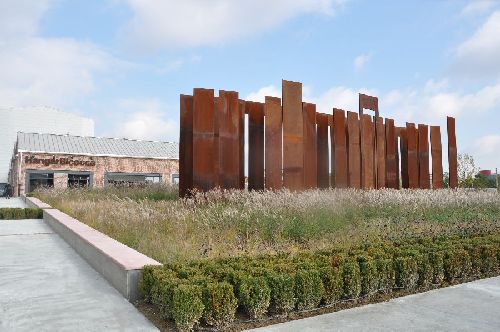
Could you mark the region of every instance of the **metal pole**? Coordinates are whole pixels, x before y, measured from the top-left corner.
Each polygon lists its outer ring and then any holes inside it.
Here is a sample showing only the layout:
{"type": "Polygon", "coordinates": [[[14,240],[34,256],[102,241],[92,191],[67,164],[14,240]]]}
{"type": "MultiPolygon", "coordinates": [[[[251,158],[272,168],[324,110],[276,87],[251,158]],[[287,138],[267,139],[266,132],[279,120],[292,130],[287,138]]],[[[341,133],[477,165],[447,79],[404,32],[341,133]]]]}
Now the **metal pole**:
{"type": "Polygon", "coordinates": [[[499,185],[498,174],[498,168],[495,168],[495,179],[497,191],[500,191],[499,185]]]}

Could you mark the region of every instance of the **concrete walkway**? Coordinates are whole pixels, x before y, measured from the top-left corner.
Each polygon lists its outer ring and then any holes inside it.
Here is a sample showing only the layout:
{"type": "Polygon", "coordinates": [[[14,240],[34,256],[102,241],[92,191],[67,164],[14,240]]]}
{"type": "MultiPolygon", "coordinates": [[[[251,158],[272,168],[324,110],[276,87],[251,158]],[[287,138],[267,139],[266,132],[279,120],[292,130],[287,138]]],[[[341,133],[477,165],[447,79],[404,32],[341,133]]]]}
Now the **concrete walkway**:
{"type": "Polygon", "coordinates": [[[0,220],[0,331],[153,331],[157,330],[144,316],[81,258],[67,243],[56,234],[41,220],[20,220],[10,221],[0,220]]]}
{"type": "Polygon", "coordinates": [[[28,207],[22,199],[18,197],[14,197],[16,198],[5,199],[7,198],[0,198],[0,208],[24,208],[28,207]]]}
{"type": "Polygon", "coordinates": [[[459,285],[451,287],[395,299],[387,302],[365,306],[275,325],[253,330],[270,332],[281,331],[298,331],[302,332],[315,331],[500,331],[500,277],[496,277],[459,285]]]}

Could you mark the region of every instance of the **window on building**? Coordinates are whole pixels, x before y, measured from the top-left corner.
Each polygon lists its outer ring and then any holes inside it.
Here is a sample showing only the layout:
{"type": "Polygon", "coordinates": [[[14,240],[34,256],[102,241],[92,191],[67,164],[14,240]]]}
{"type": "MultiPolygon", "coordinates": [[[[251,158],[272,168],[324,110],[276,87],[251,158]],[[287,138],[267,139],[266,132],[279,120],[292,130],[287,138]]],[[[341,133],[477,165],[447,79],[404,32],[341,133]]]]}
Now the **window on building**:
{"type": "Polygon", "coordinates": [[[142,174],[120,173],[106,173],[106,184],[108,185],[123,186],[144,185],[157,183],[161,183],[161,174],[142,174]]]}
{"type": "Polygon", "coordinates": [[[50,188],[54,187],[54,173],[29,173],[29,192],[36,190],[38,188],[50,188]]]}
{"type": "Polygon", "coordinates": [[[68,187],[71,188],[76,188],[89,187],[90,185],[90,174],[70,174],[72,173],[68,174],[68,187]]]}
{"type": "Polygon", "coordinates": [[[179,184],[179,174],[172,174],[172,184],[179,184]]]}

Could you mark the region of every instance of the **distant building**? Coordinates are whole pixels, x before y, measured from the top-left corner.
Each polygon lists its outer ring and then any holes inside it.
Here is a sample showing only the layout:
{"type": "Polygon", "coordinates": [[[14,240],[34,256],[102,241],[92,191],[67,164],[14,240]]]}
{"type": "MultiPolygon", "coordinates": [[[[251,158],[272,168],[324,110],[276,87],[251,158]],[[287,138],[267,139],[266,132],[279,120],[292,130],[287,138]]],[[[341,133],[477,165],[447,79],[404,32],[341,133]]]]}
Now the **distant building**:
{"type": "Polygon", "coordinates": [[[112,184],[157,183],[177,183],[179,176],[178,143],[162,142],[82,136],[29,133],[18,132],[17,138],[11,158],[9,174],[9,182],[12,186],[15,196],[22,195],[42,186],[61,188],[86,186],[91,187],[101,187],[112,184]]]}
{"type": "Polygon", "coordinates": [[[18,132],[32,132],[43,133],[66,134],[85,136],[94,136],[94,124],[93,120],[88,118],[50,108],[35,107],[29,108],[4,108],[0,107],[0,184],[5,184],[8,180],[8,173],[11,159],[18,132]]]}

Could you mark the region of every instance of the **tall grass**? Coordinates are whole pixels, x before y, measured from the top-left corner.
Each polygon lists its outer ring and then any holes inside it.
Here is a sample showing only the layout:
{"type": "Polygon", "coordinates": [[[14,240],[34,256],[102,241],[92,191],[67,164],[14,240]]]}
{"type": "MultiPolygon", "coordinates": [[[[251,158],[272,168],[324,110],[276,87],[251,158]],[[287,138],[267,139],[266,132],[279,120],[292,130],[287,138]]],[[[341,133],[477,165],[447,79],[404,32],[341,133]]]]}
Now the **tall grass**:
{"type": "Polygon", "coordinates": [[[214,191],[185,199],[178,199],[174,188],[157,187],[136,189],[49,190],[35,193],[42,200],[139,251],[160,261],[184,260],[268,253],[291,253],[303,250],[327,249],[333,246],[349,246],[380,241],[397,241],[410,238],[496,233],[500,230],[500,196],[496,192],[457,190],[428,191],[424,190],[313,190],[297,193],[285,190],[274,192],[214,191]]]}

